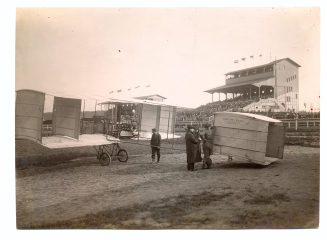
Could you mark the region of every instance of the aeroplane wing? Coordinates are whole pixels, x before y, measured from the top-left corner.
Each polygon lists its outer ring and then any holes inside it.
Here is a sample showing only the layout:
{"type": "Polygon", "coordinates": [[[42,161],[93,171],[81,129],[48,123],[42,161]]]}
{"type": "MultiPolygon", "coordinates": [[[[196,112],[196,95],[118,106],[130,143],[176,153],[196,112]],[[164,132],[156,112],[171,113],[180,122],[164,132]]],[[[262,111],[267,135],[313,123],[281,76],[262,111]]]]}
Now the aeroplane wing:
{"type": "Polygon", "coordinates": [[[90,146],[94,146],[110,144],[120,142],[120,140],[119,139],[114,137],[101,134],[82,134],[84,135],[80,135],[78,140],[70,137],[64,136],[55,135],[55,136],[42,137],[42,145],[48,148],[62,148],[75,147],[90,146]]]}

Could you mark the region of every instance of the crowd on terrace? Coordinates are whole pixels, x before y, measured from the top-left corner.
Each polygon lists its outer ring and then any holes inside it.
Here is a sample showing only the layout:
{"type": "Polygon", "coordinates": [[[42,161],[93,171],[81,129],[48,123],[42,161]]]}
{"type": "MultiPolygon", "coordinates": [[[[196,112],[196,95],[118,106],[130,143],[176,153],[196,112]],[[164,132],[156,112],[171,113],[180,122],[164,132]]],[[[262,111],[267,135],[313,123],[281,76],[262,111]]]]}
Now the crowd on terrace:
{"type": "MultiPolygon", "coordinates": [[[[199,107],[193,110],[182,111],[177,113],[176,121],[178,122],[189,121],[193,121],[197,122],[208,121],[210,116],[212,116],[214,112],[220,112],[224,111],[235,112],[243,112],[243,108],[248,105],[259,100],[258,98],[248,99],[243,99],[243,97],[239,97],[237,98],[224,100],[206,104],[199,107]]],[[[301,119],[316,118],[320,118],[320,112],[296,112],[298,113],[292,112],[252,112],[254,113],[263,115],[277,119],[301,119]]]]}

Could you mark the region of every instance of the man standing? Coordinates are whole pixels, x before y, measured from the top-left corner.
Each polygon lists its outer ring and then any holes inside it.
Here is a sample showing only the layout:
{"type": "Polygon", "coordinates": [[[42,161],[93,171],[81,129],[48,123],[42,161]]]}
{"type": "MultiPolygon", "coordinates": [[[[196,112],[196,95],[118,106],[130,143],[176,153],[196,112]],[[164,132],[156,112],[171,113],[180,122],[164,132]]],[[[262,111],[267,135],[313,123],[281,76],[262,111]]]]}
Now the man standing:
{"type": "Polygon", "coordinates": [[[208,125],[205,126],[205,131],[202,137],[203,141],[203,147],[204,157],[203,164],[203,168],[207,168],[210,169],[212,164],[212,160],[210,159],[210,155],[212,155],[213,148],[213,144],[214,132],[213,127],[211,127],[208,125]]]}
{"type": "Polygon", "coordinates": [[[150,145],[151,143],[152,157],[152,163],[156,162],[155,161],[155,155],[157,152],[157,163],[159,163],[160,159],[160,148],[161,140],[161,136],[154,127],[152,130],[152,135],[150,145]]]}
{"type": "Polygon", "coordinates": [[[194,133],[193,133],[195,137],[198,141],[196,148],[196,162],[200,162],[202,161],[201,150],[201,137],[199,127],[198,125],[195,129],[194,133]]]}
{"type": "Polygon", "coordinates": [[[194,171],[194,163],[197,162],[197,158],[196,160],[198,149],[197,145],[198,147],[199,140],[195,138],[194,133],[194,127],[189,125],[187,128],[187,131],[185,135],[186,148],[187,158],[187,169],[190,171],[194,171]]]}

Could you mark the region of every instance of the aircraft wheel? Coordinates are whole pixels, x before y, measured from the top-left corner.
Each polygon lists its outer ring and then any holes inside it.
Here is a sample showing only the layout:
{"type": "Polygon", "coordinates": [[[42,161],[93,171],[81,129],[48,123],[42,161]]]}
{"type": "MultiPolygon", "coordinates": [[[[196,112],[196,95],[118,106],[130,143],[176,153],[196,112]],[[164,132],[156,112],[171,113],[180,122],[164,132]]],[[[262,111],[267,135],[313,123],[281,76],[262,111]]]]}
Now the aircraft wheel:
{"type": "Polygon", "coordinates": [[[117,154],[117,157],[120,162],[127,162],[128,158],[128,154],[126,150],[124,149],[120,149],[117,154]]]}
{"type": "Polygon", "coordinates": [[[105,166],[110,164],[111,162],[111,157],[106,153],[102,153],[99,158],[99,161],[102,166],[105,166]]]}

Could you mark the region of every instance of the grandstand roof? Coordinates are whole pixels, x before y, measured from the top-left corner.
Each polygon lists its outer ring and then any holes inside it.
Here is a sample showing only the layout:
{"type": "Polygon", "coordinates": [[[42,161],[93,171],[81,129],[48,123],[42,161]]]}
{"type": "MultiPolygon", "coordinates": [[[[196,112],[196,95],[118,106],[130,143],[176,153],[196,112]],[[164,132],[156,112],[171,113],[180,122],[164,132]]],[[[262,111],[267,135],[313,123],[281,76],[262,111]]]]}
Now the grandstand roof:
{"type": "Polygon", "coordinates": [[[241,86],[243,87],[257,83],[264,81],[270,78],[270,77],[267,78],[259,79],[247,81],[248,82],[243,82],[232,84],[225,85],[211,89],[204,91],[205,92],[210,93],[219,92],[223,92],[225,91],[220,91],[218,90],[223,90],[232,88],[241,87],[241,86]]]}
{"type": "Polygon", "coordinates": [[[254,66],[254,67],[247,68],[241,69],[234,71],[226,73],[225,75],[230,75],[228,74],[236,73],[242,71],[253,69],[261,67],[263,67],[273,64],[277,63],[281,61],[286,60],[290,62],[298,67],[302,67],[300,65],[291,59],[289,58],[284,58],[282,59],[276,60],[266,64],[254,66]]]}
{"type": "Polygon", "coordinates": [[[148,95],[144,96],[134,97],[136,99],[146,100],[152,97],[158,97],[162,99],[167,99],[167,98],[161,95],[157,94],[151,94],[153,95],[148,95]]]}
{"type": "Polygon", "coordinates": [[[174,104],[164,103],[156,101],[148,100],[135,99],[131,98],[119,98],[121,99],[113,98],[108,98],[108,100],[97,104],[102,105],[119,103],[126,104],[144,104],[151,105],[162,106],[173,107],[182,108],[182,106],[179,106],[174,104]]]}

